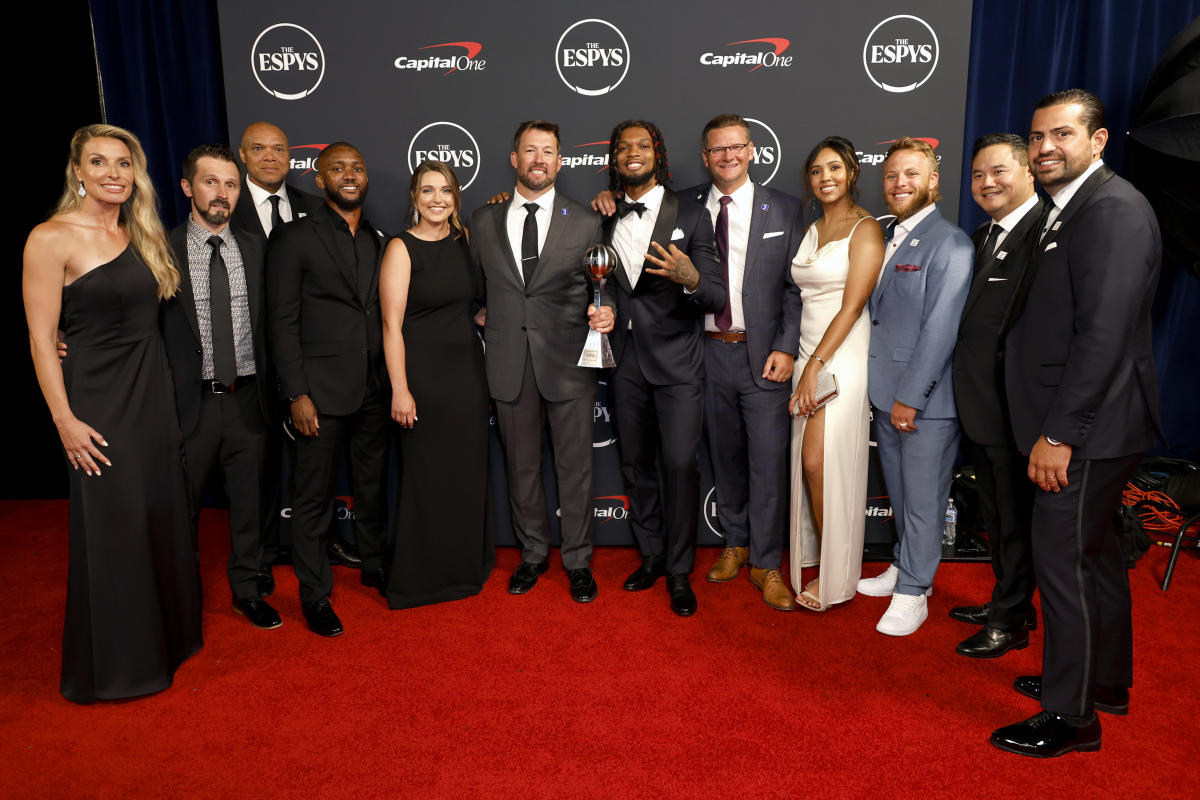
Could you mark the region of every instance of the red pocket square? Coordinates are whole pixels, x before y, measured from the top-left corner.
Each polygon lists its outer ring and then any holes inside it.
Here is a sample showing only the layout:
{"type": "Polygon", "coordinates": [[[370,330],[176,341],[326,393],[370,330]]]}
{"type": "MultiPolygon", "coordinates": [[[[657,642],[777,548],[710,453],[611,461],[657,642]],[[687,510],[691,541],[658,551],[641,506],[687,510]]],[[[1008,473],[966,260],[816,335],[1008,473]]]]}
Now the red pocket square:
{"type": "Polygon", "coordinates": [[[915,272],[921,270],[921,266],[917,265],[905,264],[896,264],[895,267],[895,271],[906,272],[915,272]]]}

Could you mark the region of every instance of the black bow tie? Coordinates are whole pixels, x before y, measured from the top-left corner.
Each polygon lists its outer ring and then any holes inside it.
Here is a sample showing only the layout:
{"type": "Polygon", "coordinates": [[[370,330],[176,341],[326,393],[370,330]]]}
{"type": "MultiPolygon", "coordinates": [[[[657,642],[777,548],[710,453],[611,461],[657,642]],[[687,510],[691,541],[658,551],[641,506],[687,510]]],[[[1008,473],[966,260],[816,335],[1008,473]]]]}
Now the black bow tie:
{"type": "Polygon", "coordinates": [[[645,204],[641,202],[630,203],[623,200],[617,200],[617,212],[619,217],[623,218],[632,212],[636,212],[640,219],[647,208],[645,204]]]}

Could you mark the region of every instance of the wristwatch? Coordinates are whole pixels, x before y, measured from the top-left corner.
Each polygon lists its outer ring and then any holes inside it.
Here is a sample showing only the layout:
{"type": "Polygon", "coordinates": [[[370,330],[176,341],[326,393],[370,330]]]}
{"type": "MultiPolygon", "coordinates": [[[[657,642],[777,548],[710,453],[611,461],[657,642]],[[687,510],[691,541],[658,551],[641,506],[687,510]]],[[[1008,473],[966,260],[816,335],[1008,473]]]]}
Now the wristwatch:
{"type": "Polygon", "coordinates": [[[307,396],[306,392],[305,392],[289,396],[288,400],[293,403],[297,401],[303,397],[307,396]]]}
{"type": "Polygon", "coordinates": [[[1054,447],[1060,446],[1063,444],[1061,441],[1057,440],[1045,435],[1043,435],[1047,443],[1054,447]]]}

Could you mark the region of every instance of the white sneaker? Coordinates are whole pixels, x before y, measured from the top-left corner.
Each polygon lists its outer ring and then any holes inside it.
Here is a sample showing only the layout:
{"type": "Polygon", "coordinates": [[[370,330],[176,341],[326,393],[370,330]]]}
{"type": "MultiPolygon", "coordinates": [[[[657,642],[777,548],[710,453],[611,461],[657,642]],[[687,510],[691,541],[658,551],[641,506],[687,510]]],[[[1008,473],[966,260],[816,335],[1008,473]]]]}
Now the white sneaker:
{"type": "Polygon", "coordinates": [[[893,636],[907,636],[918,630],[928,616],[927,600],[924,595],[910,596],[912,595],[893,594],[889,607],[876,626],[878,632],[893,636]]]}
{"type": "MultiPolygon", "coordinates": [[[[898,578],[898,568],[891,564],[884,572],[874,578],[863,578],[858,581],[856,589],[858,593],[868,596],[881,597],[893,595],[898,578]]],[[[932,585],[924,591],[924,597],[932,596],[932,585]]]]}
{"type": "Polygon", "coordinates": [[[876,597],[890,596],[894,591],[898,578],[898,568],[894,565],[889,565],[883,573],[873,578],[861,578],[857,584],[857,592],[864,595],[876,597]]]}

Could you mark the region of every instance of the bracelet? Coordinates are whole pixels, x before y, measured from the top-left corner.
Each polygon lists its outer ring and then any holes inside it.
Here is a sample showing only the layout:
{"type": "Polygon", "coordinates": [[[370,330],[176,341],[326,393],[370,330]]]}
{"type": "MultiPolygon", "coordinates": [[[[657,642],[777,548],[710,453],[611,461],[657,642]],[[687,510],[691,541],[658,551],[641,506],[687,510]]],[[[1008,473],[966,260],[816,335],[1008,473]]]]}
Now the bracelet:
{"type": "Polygon", "coordinates": [[[1049,445],[1057,447],[1062,445],[1062,442],[1045,435],[1043,436],[1049,445]]]}
{"type": "Polygon", "coordinates": [[[823,365],[827,364],[824,359],[814,353],[810,355],[810,359],[815,359],[823,365]]]}

